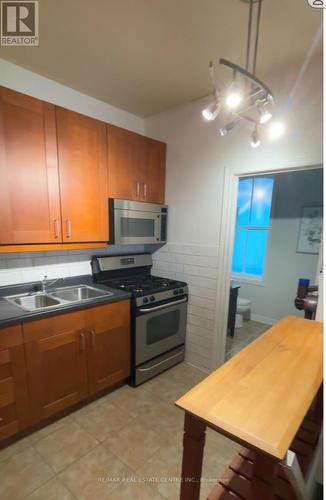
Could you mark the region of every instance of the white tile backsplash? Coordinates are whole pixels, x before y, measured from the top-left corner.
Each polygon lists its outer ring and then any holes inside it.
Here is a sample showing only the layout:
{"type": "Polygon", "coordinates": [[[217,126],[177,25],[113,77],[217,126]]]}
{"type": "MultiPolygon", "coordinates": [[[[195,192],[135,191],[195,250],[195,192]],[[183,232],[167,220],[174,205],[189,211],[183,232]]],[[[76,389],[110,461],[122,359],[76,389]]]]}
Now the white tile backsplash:
{"type": "Polygon", "coordinates": [[[79,275],[91,274],[90,260],[92,255],[98,254],[115,255],[123,254],[144,253],[144,245],[137,245],[113,246],[115,245],[101,249],[71,250],[40,252],[31,252],[0,254],[0,286],[22,283],[42,280],[45,275],[50,279],[78,276],[79,275]]]}
{"type": "Polygon", "coordinates": [[[213,341],[215,333],[215,320],[217,285],[217,247],[196,245],[183,245],[169,243],[153,253],[153,274],[187,282],[189,290],[189,300],[186,345],[186,360],[206,371],[210,371],[212,364],[213,341]]]}

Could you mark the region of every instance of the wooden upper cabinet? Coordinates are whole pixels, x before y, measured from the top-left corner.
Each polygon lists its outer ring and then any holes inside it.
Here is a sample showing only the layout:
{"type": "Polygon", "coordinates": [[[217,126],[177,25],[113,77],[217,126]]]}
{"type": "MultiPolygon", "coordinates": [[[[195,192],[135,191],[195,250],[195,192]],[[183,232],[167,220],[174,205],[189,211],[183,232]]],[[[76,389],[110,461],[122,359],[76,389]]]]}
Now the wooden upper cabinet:
{"type": "Polygon", "coordinates": [[[56,107],[60,185],[63,237],[63,242],[91,242],[108,241],[108,209],[107,176],[106,131],[105,123],[65,109],[56,107]]]}
{"type": "Polygon", "coordinates": [[[24,428],[29,424],[28,418],[29,414],[28,407],[28,393],[27,389],[24,352],[21,325],[4,328],[0,330],[0,441],[10,436],[15,434],[24,428]]]}
{"type": "Polygon", "coordinates": [[[88,356],[89,389],[91,394],[95,393],[113,385],[127,378],[130,374],[130,302],[127,300],[91,308],[86,311],[87,317],[87,326],[90,337],[88,356]]]}
{"type": "Polygon", "coordinates": [[[113,125],[107,125],[108,164],[108,190],[110,198],[128,199],[135,200],[139,199],[140,187],[139,173],[136,162],[137,152],[137,140],[139,141],[137,134],[113,125]]]}
{"type": "Polygon", "coordinates": [[[128,199],[138,201],[144,201],[156,203],[164,203],[165,191],[165,158],[166,144],[118,127],[111,125],[107,125],[108,155],[108,189],[110,198],[128,199]]]}
{"type": "Polygon", "coordinates": [[[49,243],[61,242],[61,229],[57,153],[56,136],[55,109],[53,105],[8,89],[0,87],[0,244],[18,244],[49,243]]]}
{"type": "Polygon", "coordinates": [[[142,200],[155,203],[164,203],[165,197],[165,175],[166,153],[166,144],[149,138],[144,137],[145,145],[145,159],[142,165],[140,177],[141,177],[142,193],[142,200]]]}
{"type": "Polygon", "coordinates": [[[87,334],[85,330],[85,316],[84,311],[78,311],[29,322],[23,325],[27,369],[31,402],[31,413],[35,422],[39,421],[59,412],[86,398],[87,394],[87,334]]]}

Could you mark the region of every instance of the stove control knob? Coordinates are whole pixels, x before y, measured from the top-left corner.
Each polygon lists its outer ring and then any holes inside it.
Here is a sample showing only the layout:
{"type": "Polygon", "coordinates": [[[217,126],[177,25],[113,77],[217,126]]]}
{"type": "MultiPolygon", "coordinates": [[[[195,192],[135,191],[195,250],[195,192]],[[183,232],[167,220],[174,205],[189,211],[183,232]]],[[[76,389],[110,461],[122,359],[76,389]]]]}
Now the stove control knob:
{"type": "Polygon", "coordinates": [[[179,294],[179,290],[175,289],[173,292],[174,295],[178,295],[179,294]]]}
{"type": "Polygon", "coordinates": [[[151,302],[155,301],[155,297],[153,296],[151,296],[150,299],[151,302]]]}
{"type": "Polygon", "coordinates": [[[182,290],[181,288],[179,291],[179,294],[183,294],[184,292],[183,288],[182,290]]]}
{"type": "Polygon", "coordinates": [[[145,304],[148,303],[148,299],[146,296],[143,300],[144,305],[145,304]]]}

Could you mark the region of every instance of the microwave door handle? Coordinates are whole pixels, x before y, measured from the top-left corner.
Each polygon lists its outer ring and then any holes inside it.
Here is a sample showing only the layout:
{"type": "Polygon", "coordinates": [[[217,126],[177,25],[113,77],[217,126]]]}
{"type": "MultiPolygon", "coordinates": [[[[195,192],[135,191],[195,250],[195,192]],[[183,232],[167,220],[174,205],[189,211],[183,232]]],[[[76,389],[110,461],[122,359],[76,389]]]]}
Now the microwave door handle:
{"type": "Polygon", "coordinates": [[[144,313],[156,311],[163,309],[180,304],[187,302],[187,300],[189,299],[185,298],[177,301],[166,303],[168,304],[163,304],[163,305],[150,308],[140,308],[139,311],[144,313]]]}

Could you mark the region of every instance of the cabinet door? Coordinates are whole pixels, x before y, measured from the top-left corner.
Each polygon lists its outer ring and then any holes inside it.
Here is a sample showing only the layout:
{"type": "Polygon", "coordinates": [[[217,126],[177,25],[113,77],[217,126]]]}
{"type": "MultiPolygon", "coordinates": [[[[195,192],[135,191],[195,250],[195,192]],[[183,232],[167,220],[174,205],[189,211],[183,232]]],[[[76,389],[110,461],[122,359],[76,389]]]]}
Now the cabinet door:
{"type": "Polygon", "coordinates": [[[107,125],[108,162],[108,185],[109,197],[113,198],[133,200],[139,200],[140,196],[140,188],[139,169],[138,165],[139,161],[139,144],[141,136],[130,131],[111,125],[107,125]]]}
{"type": "Polygon", "coordinates": [[[59,168],[63,235],[63,242],[77,242],[108,241],[108,206],[107,183],[106,134],[106,125],[99,121],[62,108],[56,108],[58,139],[59,168]]]}
{"type": "Polygon", "coordinates": [[[55,112],[54,106],[34,98],[0,87],[0,244],[24,244],[61,242],[61,230],[58,173],[56,137],[55,112]]]}
{"type": "Polygon", "coordinates": [[[142,164],[141,177],[141,192],[142,200],[144,201],[156,203],[164,203],[165,197],[165,174],[166,152],[166,144],[149,138],[144,138],[145,142],[145,147],[144,160],[142,164]]]}
{"type": "Polygon", "coordinates": [[[90,343],[88,353],[88,361],[89,387],[90,393],[95,393],[127,378],[130,374],[130,300],[105,305],[87,310],[87,322],[90,333],[89,338],[90,343]]]}
{"type": "Polygon", "coordinates": [[[83,311],[78,311],[26,323],[23,326],[30,397],[31,397],[32,413],[35,421],[39,421],[75,404],[87,396],[87,361],[86,356],[87,342],[85,330],[85,315],[83,311]]]}
{"type": "Polygon", "coordinates": [[[22,343],[22,337],[21,326],[14,326],[0,329],[0,440],[4,439],[15,434],[28,425],[28,398],[26,378],[24,351],[22,343]]]}

